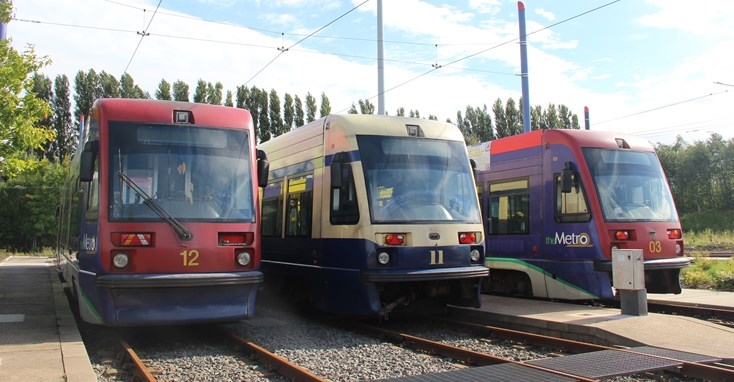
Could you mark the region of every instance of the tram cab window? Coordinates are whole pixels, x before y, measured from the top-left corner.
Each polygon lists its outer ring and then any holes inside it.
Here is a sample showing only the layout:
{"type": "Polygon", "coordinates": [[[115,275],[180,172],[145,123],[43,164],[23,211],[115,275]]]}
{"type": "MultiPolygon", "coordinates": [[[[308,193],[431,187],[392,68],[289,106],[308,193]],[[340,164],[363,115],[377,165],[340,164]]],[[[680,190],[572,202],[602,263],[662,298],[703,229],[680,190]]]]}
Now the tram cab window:
{"type": "Polygon", "coordinates": [[[584,189],[580,180],[576,181],[577,174],[572,175],[574,186],[570,188],[569,192],[563,192],[563,183],[562,174],[555,174],[555,222],[584,222],[589,221],[591,217],[586,200],[584,189]]]}
{"type": "Polygon", "coordinates": [[[527,179],[515,180],[491,184],[489,186],[488,227],[488,235],[520,235],[529,234],[529,191],[527,179]]]}
{"type": "Polygon", "coordinates": [[[332,180],[331,194],[330,223],[336,225],[350,225],[357,224],[359,220],[359,212],[357,200],[357,196],[352,168],[348,163],[341,163],[337,165],[341,171],[333,171],[332,178],[336,177],[340,178],[337,183],[332,180]]]}

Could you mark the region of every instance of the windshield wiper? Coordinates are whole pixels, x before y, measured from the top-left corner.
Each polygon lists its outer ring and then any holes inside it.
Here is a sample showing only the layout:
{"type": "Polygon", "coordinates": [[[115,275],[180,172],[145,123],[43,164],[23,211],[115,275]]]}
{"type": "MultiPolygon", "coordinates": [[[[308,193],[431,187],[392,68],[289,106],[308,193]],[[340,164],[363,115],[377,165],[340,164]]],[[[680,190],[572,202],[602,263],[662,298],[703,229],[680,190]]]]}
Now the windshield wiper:
{"type": "Polygon", "coordinates": [[[146,205],[169,224],[172,228],[182,240],[189,240],[193,238],[193,234],[172,216],[143,190],[130,178],[121,171],[117,173],[123,181],[137,194],[143,199],[143,203],[146,205]]]}

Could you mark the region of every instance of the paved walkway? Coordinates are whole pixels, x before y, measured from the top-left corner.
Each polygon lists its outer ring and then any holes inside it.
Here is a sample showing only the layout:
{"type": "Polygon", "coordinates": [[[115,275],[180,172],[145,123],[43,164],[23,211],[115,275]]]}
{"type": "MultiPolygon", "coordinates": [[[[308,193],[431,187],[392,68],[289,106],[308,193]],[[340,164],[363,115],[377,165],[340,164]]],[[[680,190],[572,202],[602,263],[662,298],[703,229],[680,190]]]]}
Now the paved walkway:
{"type": "MultiPolygon", "coordinates": [[[[706,321],[688,317],[663,314],[634,315],[622,314],[620,309],[605,308],[526,299],[512,298],[490,295],[482,295],[482,307],[477,309],[471,308],[457,308],[468,312],[474,310],[495,321],[509,324],[529,330],[533,328],[554,334],[573,337],[580,340],[600,339],[609,343],[627,346],[641,346],[646,345],[706,355],[724,359],[727,363],[734,364],[734,329],[706,321]]],[[[734,306],[734,292],[717,292],[698,290],[685,290],[679,295],[648,295],[648,301],[663,300],[695,302],[700,305],[734,306]]]]}
{"type": "Polygon", "coordinates": [[[88,382],[97,381],[65,294],[51,259],[40,257],[10,257],[0,263],[0,381],[7,382],[52,381],[88,382]]]}

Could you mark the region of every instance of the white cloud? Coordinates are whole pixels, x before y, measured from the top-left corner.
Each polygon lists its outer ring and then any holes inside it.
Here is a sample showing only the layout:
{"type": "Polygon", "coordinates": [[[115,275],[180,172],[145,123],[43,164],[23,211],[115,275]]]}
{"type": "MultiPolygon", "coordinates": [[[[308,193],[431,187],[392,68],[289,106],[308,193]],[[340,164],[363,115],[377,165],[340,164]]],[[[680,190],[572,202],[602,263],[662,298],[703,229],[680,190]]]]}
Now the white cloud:
{"type": "Polygon", "coordinates": [[[542,8],[538,8],[534,10],[535,14],[536,14],[540,16],[549,21],[555,21],[556,17],[554,13],[546,10],[542,8]]]}
{"type": "MultiPolygon", "coordinates": [[[[304,36],[330,21],[319,19],[313,7],[347,7],[340,2],[310,1],[248,2],[253,7],[269,8],[259,18],[271,17],[269,25],[286,30],[286,36],[230,25],[201,21],[190,15],[163,7],[133,57],[140,38],[136,33],[148,24],[140,8],[154,9],[158,0],[129,0],[126,7],[112,2],[25,0],[15,3],[18,19],[39,20],[42,24],[13,20],[7,27],[16,49],[33,42],[39,55],[51,56],[53,64],[42,71],[52,79],[58,74],[67,74],[72,82],[78,70],[104,71],[119,77],[132,57],[128,71],[143,89],[153,94],[161,79],[186,81],[193,92],[197,81],[222,82],[227,91],[244,84],[277,91],[281,98],[287,93],[304,98],[308,91],[319,100],[322,91],[329,97],[333,112],[345,111],[360,99],[377,103],[376,43],[375,1],[369,2],[320,34],[331,38],[313,38],[283,54],[276,48],[291,45],[304,36]]],[[[669,139],[682,132],[693,137],[713,131],[734,135],[734,117],[729,117],[734,89],[713,82],[734,83],[734,60],[724,53],[734,51],[731,29],[732,11],[723,9],[727,3],[715,2],[705,5],[724,16],[693,9],[688,4],[673,0],[652,2],[661,10],[639,17],[639,27],[632,30],[605,30],[603,38],[580,22],[547,29],[528,37],[530,100],[532,105],[565,104],[583,121],[583,106],[590,106],[592,128],[645,134],[650,140],[669,139]],[[649,47],[674,45],[659,28],[696,29],[712,46],[682,46],[674,62],[642,65],[640,57],[603,49],[589,53],[589,48],[604,47],[604,41],[637,35],[655,43],[649,47]],[[699,96],[704,98],[669,106],[699,96]]],[[[385,110],[392,115],[399,107],[455,120],[457,111],[463,112],[467,106],[491,105],[496,99],[521,98],[517,17],[514,12],[502,15],[499,1],[471,1],[466,8],[416,0],[384,1],[384,40],[407,43],[385,43],[385,110]],[[435,63],[444,66],[436,71],[430,65],[435,63]]],[[[539,9],[535,19],[529,18],[527,32],[543,29],[554,14],[572,16],[574,12],[539,9]]],[[[591,8],[586,2],[573,3],[575,13],[591,8]]],[[[362,1],[352,0],[350,8],[362,1]]]]}

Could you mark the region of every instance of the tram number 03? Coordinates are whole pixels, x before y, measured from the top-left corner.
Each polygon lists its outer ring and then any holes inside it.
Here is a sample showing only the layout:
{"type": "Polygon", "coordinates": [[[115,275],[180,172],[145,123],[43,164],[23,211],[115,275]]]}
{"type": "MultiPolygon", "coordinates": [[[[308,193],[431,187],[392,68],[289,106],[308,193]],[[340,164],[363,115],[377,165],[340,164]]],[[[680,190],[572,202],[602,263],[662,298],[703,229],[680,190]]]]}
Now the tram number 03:
{"type": "Polygon", "coordinates": [[[649,242],[649,251],[652,253],[658,253],[662,252],[662,246],[660,241],[658,240],[654,240],[649,242]]]}
{"type": "Polygon", "coordinates": [[[183,260],[183,266],[199,266],[199,258],[200,254],[198,250],[194,249],[190,250],[185,250],[179,253],[183,260]]]}

